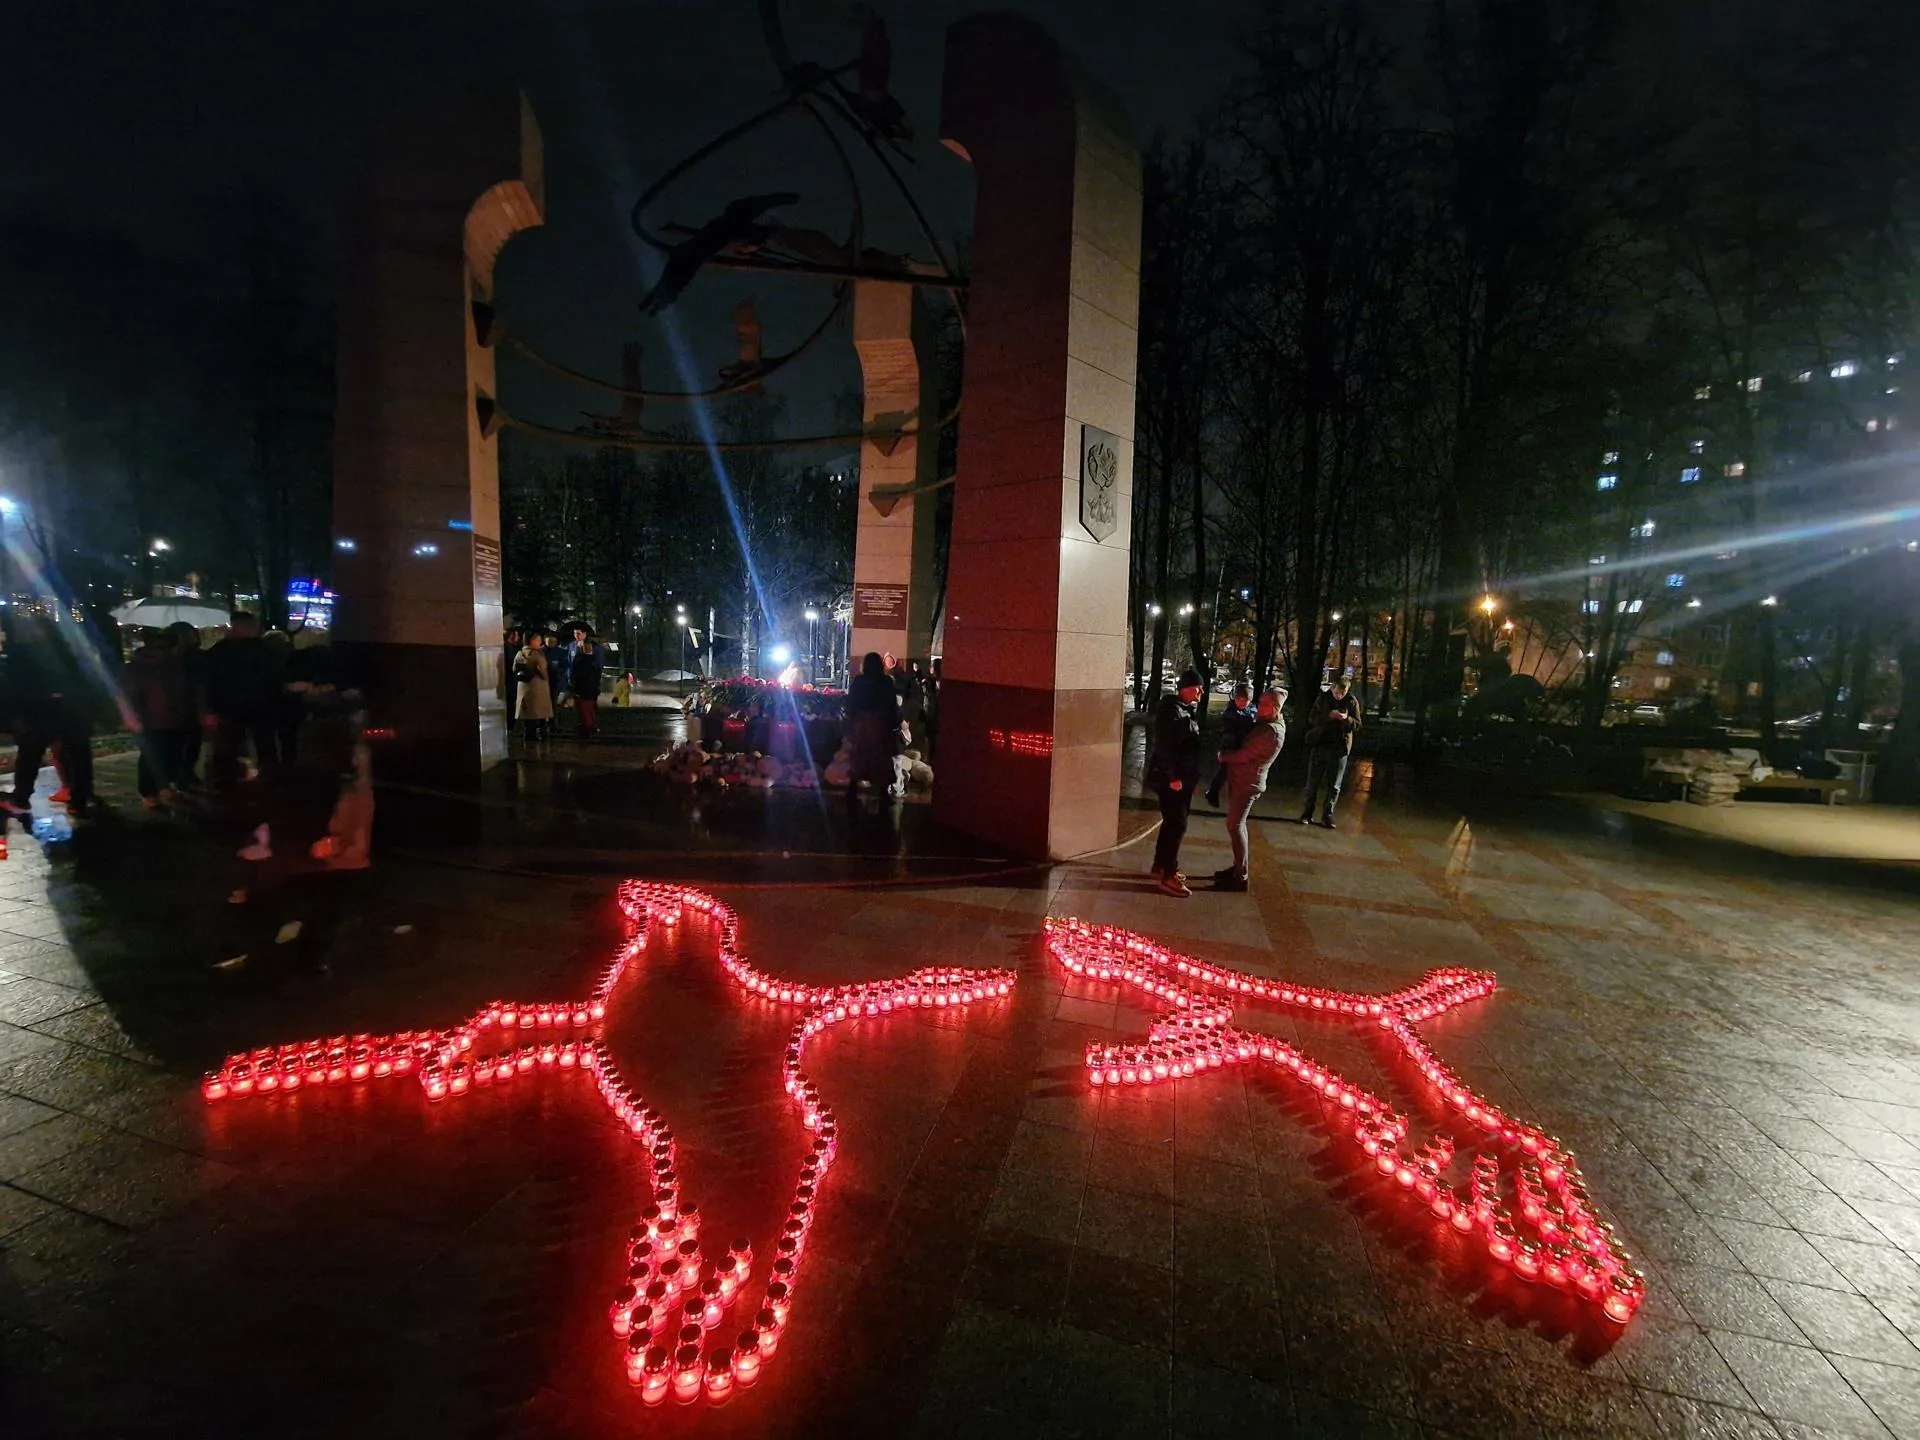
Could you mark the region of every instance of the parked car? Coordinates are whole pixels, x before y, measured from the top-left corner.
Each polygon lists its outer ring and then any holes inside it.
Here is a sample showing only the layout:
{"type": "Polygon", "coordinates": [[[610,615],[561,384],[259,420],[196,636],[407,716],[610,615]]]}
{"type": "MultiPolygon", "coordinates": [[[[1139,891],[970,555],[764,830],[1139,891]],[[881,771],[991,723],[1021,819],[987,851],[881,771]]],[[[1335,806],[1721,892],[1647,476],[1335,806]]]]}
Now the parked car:
{"type": "Polygon", "coordinates": [[[1630,724],[1652,724],[1656,725],[1665,723],[1665,714],[1658,705],[1650,703],[1641,703],[1633,706],[1628,717],[1630,724]]]}

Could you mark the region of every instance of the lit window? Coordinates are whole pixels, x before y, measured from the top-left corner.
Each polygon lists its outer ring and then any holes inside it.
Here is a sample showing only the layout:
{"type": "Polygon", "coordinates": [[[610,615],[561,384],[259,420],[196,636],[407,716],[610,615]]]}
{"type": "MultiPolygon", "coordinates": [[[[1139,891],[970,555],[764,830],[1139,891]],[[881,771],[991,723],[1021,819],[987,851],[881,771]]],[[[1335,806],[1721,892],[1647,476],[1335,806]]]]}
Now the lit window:
{"type": "Polygon", "coordinates": [[[1655,664],[1662,666],[1672,666],[1675,662],[1674,652],[1667,650],[1662,650],[1656,653],[1655,664]]]}
{"type": "Polygon", "coordinates": [[[1751,376],[1745,382],[1745,390],[1751,393],[1758,392],[1763,388],[1763,376],[1751,376]]]}
{"type": "Polygon", "coordinates": [[[1694,609],[1701,608],[1703,603],[1698,597],[1690,599],[1687,603],[1687,608],[1694,609]]]}
{"type": "Polygon", "coordinates": [[[1639,614],[1643,608],[1643,601],[1639,599],[1628,601],[1619,601],[1616,605],[1616,613],[1639,614]]]}
{"type": "Polygon", "coordinates": [[[1804,370],[1797,373],[1793,376],[1794,383],[1807,383],[1811,381],[1813,374],[1812,370],[1804,370]]]}
{"type": "Polygon", "coordinates": [[[1696,455],[1703,454],[1706,443],[1704,439],[1693,439],[1689,445],[1689,452],[1696,455]]]}
{"type": "Polygon", "coordinates": [[[1603,565],[1607,562],[1607,556],[1604,554],[1596,554],[1589,557],[1589,564],[1594,566],[1603,565]]]}
{"type": "Polygon", "coordinates": [[[1652,682],[1652,686],[1655,691],[1665,691],[1670,688],[1671,677],[1662,675],[1654,677],[1652,682]]]}
{"type": "Polygon", "coordinates": [[[1601,606],[1601,602],[1596,599],[1583,600],[1582,609],[1583,613],[1590,614],[1595,614],[1599,613],[1601,606]]]}
{"type": "Polygon", "coordinates": [[[1851,361],[1842,361],[1832,365],[1829,370],[1829,377],[1835,379],[1851,377],[1857,374],[1859,368],[1857,362],[1851,361]]]}
{"type": "Polygon", "coordinates": [[[1878,419],[1867,419],[1865,426],[1868,433],[1873,433],[1878,431],[1880,427],[1880,423],[1878,419]]]}
{"type": "Polygon", "coordinates": [[[1668,574],[1666,578],[1666,586],[1670,589],[1681,589],[1685,587],[1686,581],[1686,576],[1684,572],[1674,572],[1668,574]]]}
{"type": "MultiPolygon", "coordinates": [[[[1619,478],[1617,474],[1608,473],[1599,475],[1597,482],[1597,489],[1604,492],[1615,488],[1619,478]]],[[[1870,428],[1874,428],[1875,421],[1874,424],[1870,424],[1870,428]]]]}
{"type": "Polygon", "coordinates": [[[1710,384],[1696,387],[1694,394],[1694,399],[1702,401],[1711,399],[1712,389],[1710,384]]]}
{"type": "Polygon", "coordinates": [[[1680,478],[1682,484],[1697,483],[1701,478],[1701,468],[1696,466],[1683,468],[1680,478]]]}
{"type": "Polygon", "coordinates": [[[1738,478],[1745,475],[1747,468],[1744,462],[1729,462],[1723,469],[1724,475],[1731,478],[1738,478]]]}
{"type": "Polygon", "coordinates": [[[1619,463],[1620,453],[1618,450],[1609,450],[1603,457],[1603,463],[1611,465],[1619,463]]]}
{"type": "Polygon", "coordinates": [[[1636,529],[1635,533],[1641,538],[1650,538],[1654,535],[1656,526],[1654,521],[1646,518],[1636,529]]]}

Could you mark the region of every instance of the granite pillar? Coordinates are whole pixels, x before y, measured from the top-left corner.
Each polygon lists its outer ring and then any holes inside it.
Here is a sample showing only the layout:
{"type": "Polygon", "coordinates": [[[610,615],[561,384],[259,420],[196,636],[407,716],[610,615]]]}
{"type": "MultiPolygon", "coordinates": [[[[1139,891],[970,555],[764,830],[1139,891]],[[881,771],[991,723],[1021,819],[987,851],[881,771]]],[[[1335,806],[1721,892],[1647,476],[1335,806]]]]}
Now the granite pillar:
{"type": "Polygon", "coordinates": [[[543,220],[541,135],[522,95],[509,91],[471,93],[397,127],[377,146],[344,233],[338,335],[334,486],[336,645],[369,687],[372,715],[393,737],[379,752],[387,772],[445,776],[474,775],[505,755],[500,526],[492,311],[494,263],[512,235],[543,220]]]}
{"type": "Polygon", "coordinates": [[[1120,786],[1140,260],[1141,181],[1139,157],[1116,106],[1077,72],[1042,28],[1020,17],[993,15],[958,22],[948,32],[941,133],[947,145],[972,163],[977,181],[961,423],[945,618],[941,732],[934,801],[941,822],[1025,856],[1062,858],[1110,846],[1116,840],[1120,786]]]}
{"type": "Polygon", "coordinates": [[[931,483],[938,458],[938,440],[919,441],[923,425],[930,436],[940,417],[927,418],[938,402],[933,373],[931,331],[912,284],[864,280],[855,282],[854,338],[863,378],[863,428],[872,437],[862,444],[850,648],[855,669],[866,652],[891,653],[900,658],[928,658],[933,628],[932,560],[935,496],[898,493],[931,483]]]}

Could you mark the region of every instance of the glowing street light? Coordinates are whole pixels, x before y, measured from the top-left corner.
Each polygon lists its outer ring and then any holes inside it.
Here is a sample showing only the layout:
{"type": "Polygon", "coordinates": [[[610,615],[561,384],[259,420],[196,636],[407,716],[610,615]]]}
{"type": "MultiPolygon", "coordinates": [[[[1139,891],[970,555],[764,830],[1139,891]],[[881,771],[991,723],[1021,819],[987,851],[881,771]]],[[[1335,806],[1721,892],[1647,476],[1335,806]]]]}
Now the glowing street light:
{"type": "Polygon", "coordinates": [[[791,661],[791,648],[785,644],[779,644],[772,647],[770,651],[770,658],[774,664],[783,667],[791,661]]]}
{"type": "Polygon", "coordinates": [[[820,612],[810,605],[803,614],[808,624],[808,683],[817,683],[817,663],[816,624],[820,617],[820,612]]]}
{"type": "Polygon", "coordinates": [[[1146,607],[1147,613],[1151,616],[1158,617],[1162,612],[1162,607],[1157,603],[1149,603],[1146,607]]]}
{"type": "Polygon", "coordinates": [[[150,555],[157,556],[167,552],[171,549],[170,541],[160,537],[156,537],[151,540],[149,550],[150,555]]]}
{"type": "Polygon", "coordinates": [[[1498,607],[1498,601],[1491,594],[1483,595],[1479,608],[1490,617],[1498,607]]]}
{"type": "Polygon", "coordinates": [[[1775,607],[1779,604],[1777,595],[1768,595],[1760,602],[1763,607],[1775,607]]]}
{"type": "Polygon", "coordinates": [[[1333,611],[1330,615],[1330,619],[1335,622],[1340,622],[1343,618],[1343,612],[1337,611],[1333,611]]]}
{"type": "Polygon", "coordinates": [[[1183,605],[1180,610],[1180,615],[1184,617],[1189,616],[1194,612],[1194,605],[1190,602],[1183,605]]]}
{"type": "Polygon", "coordinates": [[[17,514],[20,507],[17,501],[8,496],[0,496],[0,517],[10,518],[17,514]]]}

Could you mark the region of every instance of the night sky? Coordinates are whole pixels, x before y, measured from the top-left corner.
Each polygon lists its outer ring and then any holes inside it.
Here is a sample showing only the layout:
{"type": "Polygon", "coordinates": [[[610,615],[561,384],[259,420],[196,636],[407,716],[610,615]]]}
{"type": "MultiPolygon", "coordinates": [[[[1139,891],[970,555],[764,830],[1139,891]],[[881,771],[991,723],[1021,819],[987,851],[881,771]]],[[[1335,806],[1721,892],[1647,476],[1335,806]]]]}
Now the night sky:
{"type": "MultiPolygon", "coordinates": [[[[645,344],[650,388],[682,388],[660,325],[640,318],[633,303],[645,289],[639,249],[624,218],[637,191],[694,145],[771,100],[777,85],[750,0],[667,0],[619,5],[508,5],[495,0],[389,0],[388,4],[189,3],[172,6],[57,4],[13,7],[8,22],[7,162],[0,172],[0,207],[131,229],[157,247],[184,253],[204,245],[210,197],[246,177],[283,189],[311,219],[324,257],[332,220],[371,125],[417,98],[475,79],[514,79],[529,93],[547,141],[548,226],[517,238],[501,261],[498,298],[509,326],[573,367],[616,378],[622,340],[645,344]]],[[[1035,0],[1006,7],[1038,18],[1125,103],[1143,142],[1157,127],[1185,133],[1234,68],[1233,30],[1258,12],[1254,0],[1035,0]]],[[[894,91],[911,113],[917,133],[913,182],[946,240],[964,231],[971,188],[965,166],[935,143],[942,37],[948,21],[983,7],[958,0],[880,0],[894,43],[894,91]]],[[[655,217],[698,223],[735,195],[790,187],[806,197],[786,218],[842,235],[848,215],[837,170],[810,128],[789,120],[667,196],[655,217]]],[[[696,354],[699,385],[731,354],[730,308],[750,287],[760,300],[768,353],[783,351],[829,300],[819,284],[720,275],[703,279],[675,312],[696,354]]],[[[788,0],[783,9],[795,54],[837,63],[855,53],[854,35],[842,0],[788,0]]],[[[805,376],[777,387],[790,397],[789,434],[827,420],[827,399],[858,376],[845,338],[824,345],[805,376]]],[[[613,408],[611,400],[548,386],[511,361],[503,374],[504,403],[535,418],[571,425],[582,408],[613,408]]],[[[869,243],[918,249],[904,212],[879,185],[869,185],[869,243]]]]}

